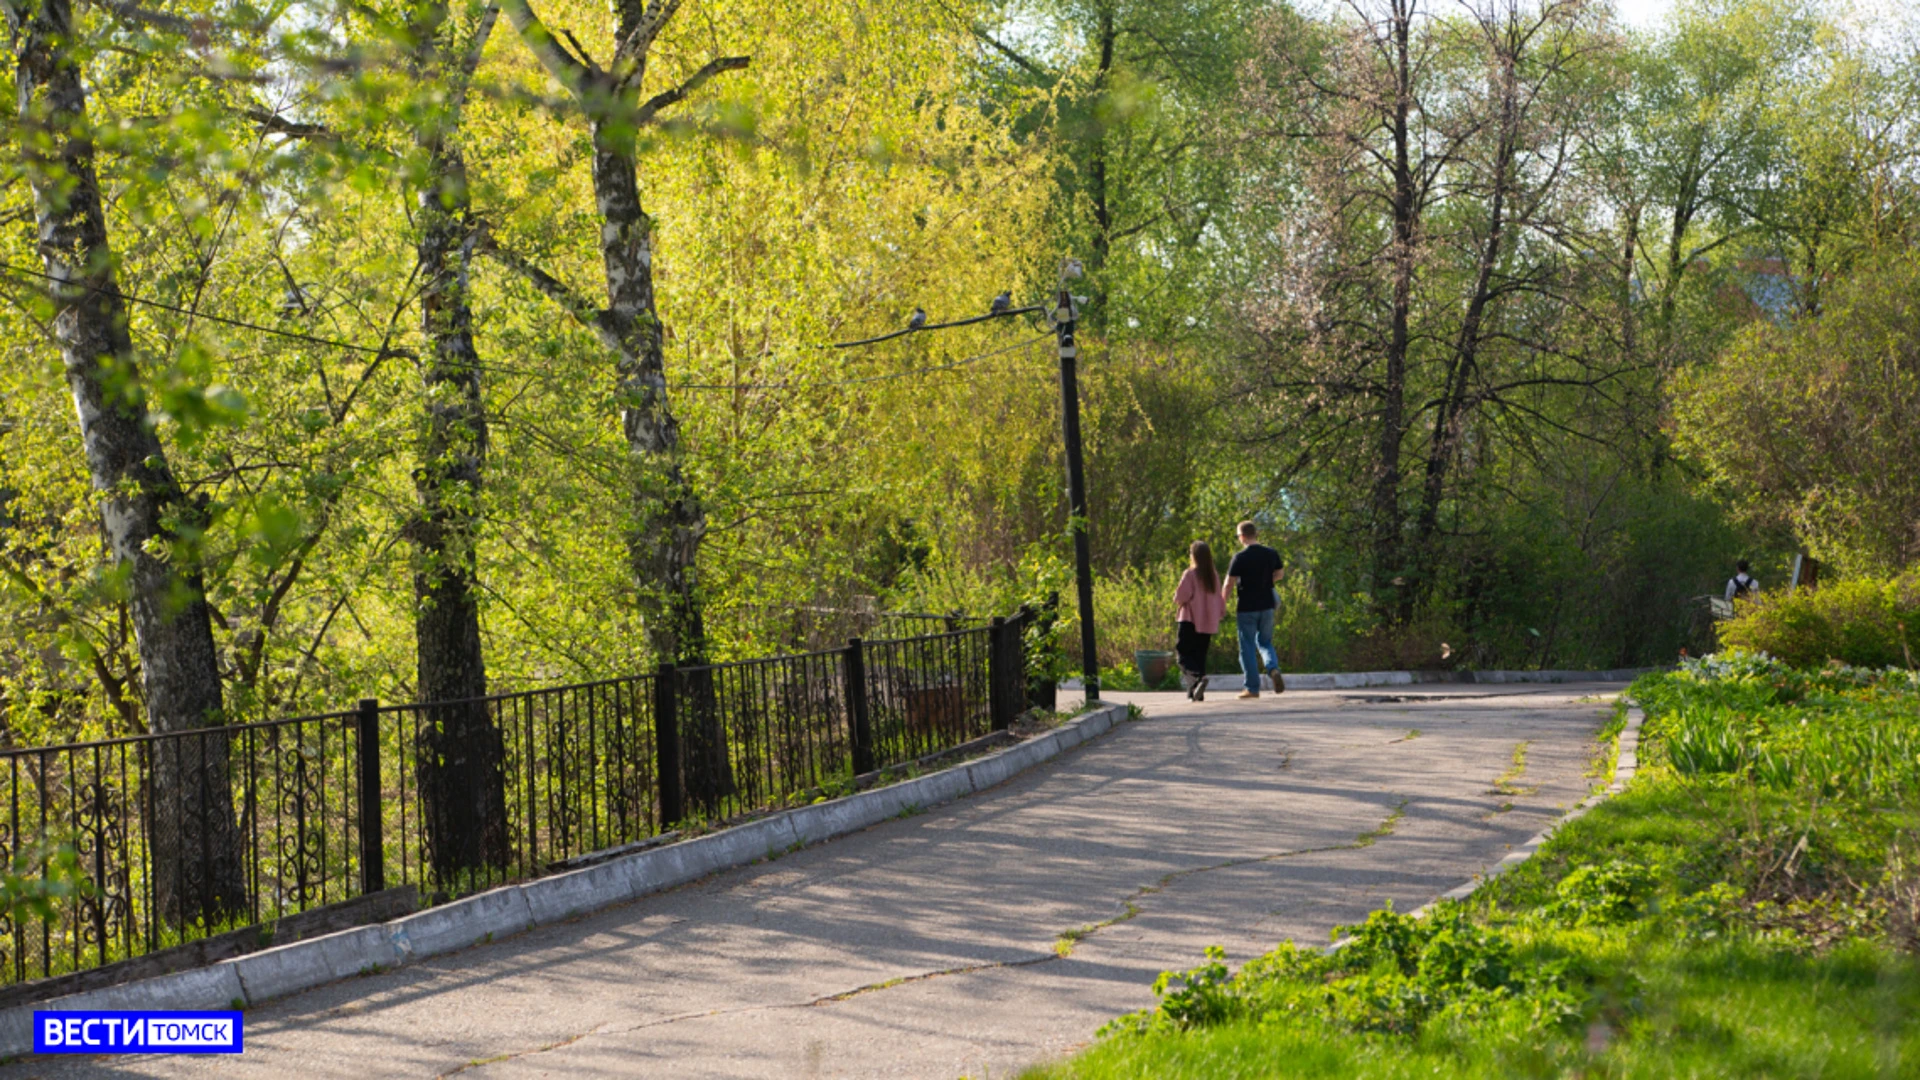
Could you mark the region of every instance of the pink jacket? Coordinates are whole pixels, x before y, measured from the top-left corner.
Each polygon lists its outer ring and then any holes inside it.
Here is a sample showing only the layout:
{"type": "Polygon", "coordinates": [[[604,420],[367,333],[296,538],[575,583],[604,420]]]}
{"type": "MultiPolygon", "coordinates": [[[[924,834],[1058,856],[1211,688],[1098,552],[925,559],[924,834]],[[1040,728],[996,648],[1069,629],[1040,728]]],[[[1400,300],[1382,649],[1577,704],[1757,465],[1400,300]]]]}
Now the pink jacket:
{"type": "Polygon", "coordinates": [[[1188,568],[1184,573],[1176,589],[1175,602],[1178,606],[1177,621],[1191,621],[1196,632],[1210,634],[1217,632],[1219,623],[1224,613],[1224,601],[1217,591],[1204,588],[1194,569],[1188,568]]]}

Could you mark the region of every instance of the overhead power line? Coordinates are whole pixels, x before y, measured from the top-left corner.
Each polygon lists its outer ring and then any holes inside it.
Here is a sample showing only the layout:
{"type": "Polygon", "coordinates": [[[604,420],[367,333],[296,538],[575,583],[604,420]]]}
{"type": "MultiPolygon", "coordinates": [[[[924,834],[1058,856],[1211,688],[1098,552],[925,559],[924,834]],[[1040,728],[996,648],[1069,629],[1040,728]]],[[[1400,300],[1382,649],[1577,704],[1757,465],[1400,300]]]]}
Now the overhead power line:
{"type": "Polygon", "coordinates": [[[971,325],[997,319],[1042,312],[1047,310],[1043,304],[994,312],[942,323],[914,325],[881,335],[852,341],[833,343],[826,347],[836,349],[850,348],[875,344],[916,333],[942,330],[971,325]]]}
{"type": "Polygon", "coordinates": [[[734,391],[758,389],[783,389],[852,386],[891,381],[920,375],[961,369],[994,357],[1029,348],[1040,343],[1053,340],[1054,335],[1050,332],[1039,336],[949,363],[878,375],[841,379],[803,379],[760,383],[708,384],[695,383],[669,384],[669,390],[706,391],[734,391]]]}
{"type": "MultiPolygon", "coordinates": [[[[412,357],[414,353],[385,346],[367,346],[205,313],[115,289],[109,290],[85,284],[77,286],[93,293],[114,296],[125,302],[145,306],[215,323],[324,347],[369,354],[379,357],[412,357]]],[[[0,269],[21,277],[28,277],[72,287],[76,284],[41,271],[16,266],[9,263],[0,263],[0,269]]]]}
{"type": "MultiPolygon", "coordinates": [[[[120,290],[80,284],[79,289],[114,296],[124,302],[306,344],[381,357],[415,358],[413,351],[383,346],[370,346],[206,313],[120,290]]],[[[729,391],[865,385],[963,368],[987,359],[1025,348],[1051,338],[1049,334],[953,362],[876,375],[841,379],[785,380],[761,383],[669,383],[668,390],[707,391],[729,391]]],[[[817,349],[845,349],[872,345],[918,333],[945,330],[1045,311],[1043,304],[1003,310],[941,323],[925,323],[869,338],[811,347],[817,349]]],[[[16,276],[74,287],[73,283],[39,270],[0,262],[0,270],[16,276]]],[[[479,364],[480,369],[530,375],[540,372],[484,363],[479,364]]]]}

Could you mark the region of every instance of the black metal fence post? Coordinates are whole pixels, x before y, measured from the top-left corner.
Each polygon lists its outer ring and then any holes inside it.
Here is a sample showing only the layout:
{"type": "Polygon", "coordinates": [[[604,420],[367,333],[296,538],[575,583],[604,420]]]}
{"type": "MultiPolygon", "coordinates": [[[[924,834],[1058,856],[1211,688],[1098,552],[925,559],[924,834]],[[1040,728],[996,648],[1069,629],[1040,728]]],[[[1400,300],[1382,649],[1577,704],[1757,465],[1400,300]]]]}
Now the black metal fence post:
{"type": "Polygon", "coordinates": [[[852,768],[855,775],[862,775],[874,771],[876,766],[868,708],[868,687],[864,659],[864,645],[859,637],[850,638],[845,655],[845,675],[848,710],[852,768]]]}
{"type": "Polygon", "coordinates": [[[655,684],[655,724],[656,770],[659,792],[660,828],[664,831],[685,817],[685,807],[681,760],[680,732],[677,714],[677,669],[671,662],[662,662],[657,669],[655,684]]]}
{"type": "Polygon", "coordinates": [[[377,893],[385,889],[382,781],[379,732],[379,707],[376,699],[363,699],[358,702],[356,717],[358,764],[361,884],[363,895],[377,893]]]}
{"type": "Polygon", "coordinates": [[[1015,716],[1023,715],[1032,705],[1030,698],[1030,679],[1027,657],[1027,633],[1037,620],[1031,606],[1023,604],[1010,622],[1006,637],[1010,706],[1015,716]]]}
{"type": "MultiPolygon", "coordinates": [[[[996,616],[990,621],[988,641],[990,730],[1003,731],[1009,728],[1013,717],[1012,694],[1016,672],[1010,670],[1009,625],[1004,618],[996,616]]],[[[1017,623],[1012,629],[1017,633],[1017,623]]]]}

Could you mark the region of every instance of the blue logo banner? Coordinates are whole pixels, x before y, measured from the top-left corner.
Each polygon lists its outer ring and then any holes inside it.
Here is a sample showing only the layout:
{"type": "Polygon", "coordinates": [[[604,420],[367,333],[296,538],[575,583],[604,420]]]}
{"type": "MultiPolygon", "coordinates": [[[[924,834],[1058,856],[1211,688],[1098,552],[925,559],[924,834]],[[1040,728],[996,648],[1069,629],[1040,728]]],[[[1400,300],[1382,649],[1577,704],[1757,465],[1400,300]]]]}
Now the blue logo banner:
{"type": "Polygon", "coordinates": [[[143,1053],[233,1054],[243,1053],[243,1019],[240,1011],[160,1011],[35,1010],[34,1019],[34,1049],[37,1054],[110,1054],[143,1053]]]}

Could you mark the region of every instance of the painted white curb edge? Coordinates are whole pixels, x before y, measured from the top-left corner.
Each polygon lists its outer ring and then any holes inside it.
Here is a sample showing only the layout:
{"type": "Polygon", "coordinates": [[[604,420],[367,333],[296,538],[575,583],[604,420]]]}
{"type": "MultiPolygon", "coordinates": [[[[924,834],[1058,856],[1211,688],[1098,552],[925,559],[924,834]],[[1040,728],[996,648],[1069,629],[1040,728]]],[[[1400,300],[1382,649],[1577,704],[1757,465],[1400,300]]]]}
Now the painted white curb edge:
{"type": "Polygon", "coordinates": [[[1585,815],[1601,802],[1624,790],[1637,771],[1637,745],[1645,714],[1637,705],[1629,708],[1626,724],[1619,736],[1619,751],[1612,781],[1606,788],[1593,793],[1539,834],[1513,850],[1486,871],[1412,913],[1417,917],[1424,914],[1439,902],[1465,899],[1497,877],[1528,860],[1561,828],[1585,815]]]}
{"type": "MultiPolygon", "coordinates": [[[[1598,671],[1550,670],[1529,671],[1495,670],[1457,672],[1395,671],[1321,673],[1284,673],[1288,690],[1340,690],[1392,686],[1438,686],[1583,683],[1628,683],[1659,668],[1639,668],[1598,671]]],[[[1208,691],[1236,690],[1244,687],[1244,675],[1237,673],[1215,673],[1208,676],[1208,691]]],[[[1059,684],[1062,690],[1078,690],[1083,686],[1080,679],[1068,679],[1059,684]]],[[[1260,685],[1263,694],[1268,690],[1264,676],[1260,685]]]]}
{"type": "Polygon", "coordinates": [[[838,799],[780,812],[739,826],[620,857],[593,866],[488,891],[401,918],[276,947],[199,968],[15,1007],[0,1013],[0,1056],[31,1054],[34,1010],[227,1009],[258,1004],[345,978],[408,964],[624,903],[725,870],[863,829],[908,811],[927,808],[985,790],[1110,730],[1128,711],[1123,704],[1107,704],[1041,735],[942,771],[838,799]]]}

